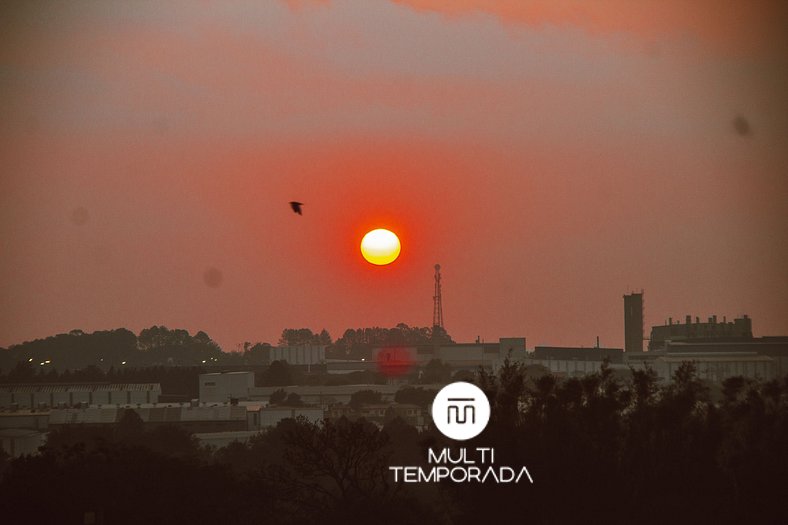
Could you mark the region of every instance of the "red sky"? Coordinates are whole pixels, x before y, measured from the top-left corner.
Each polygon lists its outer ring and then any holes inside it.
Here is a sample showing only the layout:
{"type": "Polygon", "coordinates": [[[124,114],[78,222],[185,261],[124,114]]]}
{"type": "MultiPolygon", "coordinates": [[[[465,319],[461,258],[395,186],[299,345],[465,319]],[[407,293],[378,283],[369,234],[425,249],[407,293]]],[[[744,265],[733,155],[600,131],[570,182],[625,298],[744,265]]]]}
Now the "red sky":
{"type": "Polygon", "coordinates": [[[156,324],[205,331],[229,350],[241,341],[276,341],[283,327],[327,328],[335,338],[347,327],[432,324],[432,265],[442,264],[446,329],[458,341],[526,335],[529,344],[585,345],[623,346],[623,293],[645,288],[647,327],[671,317],[750,314],[756,335],[788,335],[788,66],[787,16],[779,2],[610,2],[434,0],[227,3],[20,3],[16,10],[4,5],[0,28],[0,346],[75,329],[142,328],[156,324]],[[394,265],[378,269],[362,261],[357,247],[364,232],[386,226],[401,235],[403,254],[394,265]],[[289,211],[289,200],[305,202],[303,218],[289,211]],[[750,132],[736,133],[735,118],[745,119],[750,132]]]}

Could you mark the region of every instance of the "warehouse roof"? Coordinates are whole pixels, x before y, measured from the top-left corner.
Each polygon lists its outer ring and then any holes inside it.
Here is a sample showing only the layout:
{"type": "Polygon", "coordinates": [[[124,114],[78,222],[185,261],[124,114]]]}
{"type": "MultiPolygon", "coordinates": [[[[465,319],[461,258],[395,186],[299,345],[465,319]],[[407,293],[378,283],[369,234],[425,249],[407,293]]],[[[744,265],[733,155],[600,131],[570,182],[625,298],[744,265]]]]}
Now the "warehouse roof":
{"type": "Polygon", "coordinates": [[[161,387],[159,383],[42,383],[38,384],[30,383],[24,384],[8,384],[0,385],[0,392],[29,393],[56,393],[110,391],[161,391],[161,387]]]}

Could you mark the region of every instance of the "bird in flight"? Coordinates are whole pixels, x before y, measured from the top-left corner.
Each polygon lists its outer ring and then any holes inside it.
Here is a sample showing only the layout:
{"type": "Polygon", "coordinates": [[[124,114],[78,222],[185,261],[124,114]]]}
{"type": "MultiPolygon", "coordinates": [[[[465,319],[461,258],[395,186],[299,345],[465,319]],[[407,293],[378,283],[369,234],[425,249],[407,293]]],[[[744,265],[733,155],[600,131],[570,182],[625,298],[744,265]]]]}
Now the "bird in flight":
{"type": "Polygon", "coordinates": [[[293,211],[294,212],[300,215],[302,215],[302,211],[301,207],[304,203],[294,201],[290,201],[292,202],[289,202],[290,206],[293,211]]]}

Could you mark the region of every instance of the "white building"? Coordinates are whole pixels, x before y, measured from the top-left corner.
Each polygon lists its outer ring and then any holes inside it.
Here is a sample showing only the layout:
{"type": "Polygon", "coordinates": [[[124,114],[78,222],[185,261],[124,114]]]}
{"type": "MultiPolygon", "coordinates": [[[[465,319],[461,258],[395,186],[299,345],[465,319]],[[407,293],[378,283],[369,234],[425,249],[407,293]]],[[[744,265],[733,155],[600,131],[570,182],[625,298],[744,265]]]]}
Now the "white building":
{"type": "Polygon", "coordinates": [[[201,403],[224,403],[234,399],[248,399],[250,389],[254,388],[254,372],[248,371],[239,371],[237,372],[224,372],[200,374],[199,379],[199,399],[201,403]]]}
{"type": "Polygon", "coordinates": [[[298,345],[296,346],[285,346],[271,347],[269,351],[269,363],[275,361],[284,361],[291,365],[313,365],[325,363],[325,345],[298,345]]]}

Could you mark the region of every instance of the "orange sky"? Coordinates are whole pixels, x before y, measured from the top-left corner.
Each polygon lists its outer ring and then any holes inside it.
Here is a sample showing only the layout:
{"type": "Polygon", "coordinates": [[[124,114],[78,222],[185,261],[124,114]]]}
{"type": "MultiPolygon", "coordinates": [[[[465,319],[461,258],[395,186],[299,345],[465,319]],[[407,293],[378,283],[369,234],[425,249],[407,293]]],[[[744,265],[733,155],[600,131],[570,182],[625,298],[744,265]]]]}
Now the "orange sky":
{"type": "Polygon", "coordinates": [[[645,288],[647,327],[671,317],[750,314],[756,335],[788,335],[788,181],[788,119],[785,14],[779,3],[721,2],[544,2],[453,0],[358,1],[221,3],[24,3],[0,16],[0,254],[0,346],[75,329],[141,328],[156,324],[206,331],[228,350],[243,341],[276,341],[283,327],[327,328],[335,338],[348,327],[431,324],[432,266],[442,264],[446,329],[457,341],[526,335],[529,344],[586,345],[623,346],[623,292],[645,288]],[[403,254],[393,266],[379,269],[363,262],[356,248],[365,231],[386,226],[401,235],[403,254]],[[749,133],[738,134],[733,122],[739,115],[749,123],[749,133]],[[289,211],[289,200],[305,202],[303,218],[289,211]],[[203,277],[213,267],[222,274],[208,282],[203,277]]]}

